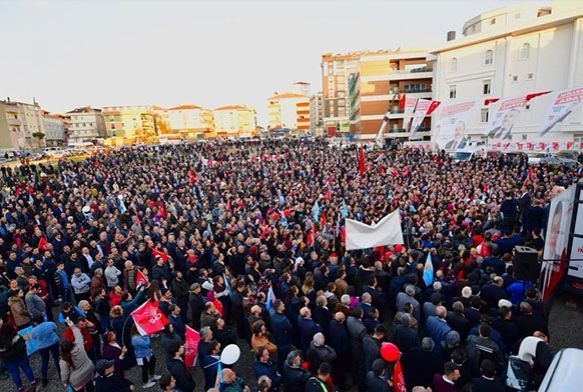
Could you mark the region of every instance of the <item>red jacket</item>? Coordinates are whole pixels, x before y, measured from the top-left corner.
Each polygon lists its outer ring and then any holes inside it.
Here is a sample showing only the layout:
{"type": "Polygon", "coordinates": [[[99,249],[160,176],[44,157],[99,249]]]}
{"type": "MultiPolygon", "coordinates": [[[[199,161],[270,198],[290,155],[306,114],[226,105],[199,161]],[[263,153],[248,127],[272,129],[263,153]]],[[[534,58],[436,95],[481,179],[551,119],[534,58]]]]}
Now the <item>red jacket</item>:
{"type": "MultiPolygon", "coordinates": [[[[91,351],[91,350],[93,346],[93,341],[88,329],[89,328],[81,328],[80,330],[82,334],[84,342],[84,347],[87,352],[91,351]]],[[[74,343],[75,339],[73,332],[70,327],[68,327],[64,330],[63,334],[63,338],[74,343]]]]}

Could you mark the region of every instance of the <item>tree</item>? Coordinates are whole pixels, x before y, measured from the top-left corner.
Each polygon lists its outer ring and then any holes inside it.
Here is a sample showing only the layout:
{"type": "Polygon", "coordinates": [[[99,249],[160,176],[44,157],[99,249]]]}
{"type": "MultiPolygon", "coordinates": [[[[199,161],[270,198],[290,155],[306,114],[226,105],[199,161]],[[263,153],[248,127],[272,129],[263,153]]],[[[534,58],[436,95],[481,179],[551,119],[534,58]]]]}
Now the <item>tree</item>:
{"type": "Polygon", "coordinates": [[[33,132],[32,135],[36,141],[36,148],[40,148],[42,145],[42,140],[44,139],[45,135],[44,133],[40,132],[33,132]]]}

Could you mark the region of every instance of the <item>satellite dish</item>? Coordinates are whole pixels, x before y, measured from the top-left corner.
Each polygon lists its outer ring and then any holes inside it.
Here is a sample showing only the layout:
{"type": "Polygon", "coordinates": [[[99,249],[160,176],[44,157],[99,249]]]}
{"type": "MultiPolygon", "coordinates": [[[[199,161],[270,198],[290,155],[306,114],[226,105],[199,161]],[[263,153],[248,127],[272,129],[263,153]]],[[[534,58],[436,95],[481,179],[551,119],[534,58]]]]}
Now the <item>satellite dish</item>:
{"type": "Polygon", "coordinates": [[[238,360],[240,356],[240,349],[237,345],[233,344],[230,344],[225,347],[222,352],[220,358],[221,363],[225,364],[226,365],[231,365],[238,361],[238,360]]]}

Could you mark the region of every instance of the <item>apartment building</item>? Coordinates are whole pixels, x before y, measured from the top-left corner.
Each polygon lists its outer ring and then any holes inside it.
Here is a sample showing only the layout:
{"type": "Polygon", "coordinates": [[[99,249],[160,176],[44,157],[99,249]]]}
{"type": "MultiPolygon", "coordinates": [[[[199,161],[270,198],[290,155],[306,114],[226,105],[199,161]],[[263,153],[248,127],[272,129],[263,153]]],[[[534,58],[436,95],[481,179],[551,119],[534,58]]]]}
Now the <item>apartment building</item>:
{"type": "Polygon", "coordinates": [[[289,92],[277,93],[268,98],[268,128],[272,130],[282,128],[287,128],[291,130],[304,132],[310,130],[310,99],[308,95],[289,92]]]}
{"type": "Polygon", "coordinates": [[[33,149],[45,146],[45,133],[42,109],[39,104],[34,100],[32,104],[12,101],[8,97],[5,101],[0,101],[0,144],[1,148],[18,150],[23,149],[33,149]]]}
{"type": "Polygon", "coordinates": [[[182,105],[166,109],[155,107],[156,118],[159,134],[169,137],[176,137],[182,139],[200,139],[214,137],[215,135],[214,119],[212,110],[207,109],[194,105],[182,105]]]}
{"type": "Polygon", "coordinates": [[[257,122],[255,109],[242,105],[228,105],[219,107],[213,110],[213,114],[215,127],[215,132],[217,137],[252,137],[257,135],[257,122]]]}
{"type": "Polygon", "coordinates": [[[322,92],[314,93],[310,98],[310,129],[313,134],[319,136],[323,136],[324,132],[323,107],[323,97],[322,92]]]}
{"type": "MultiPolygon", "coordinates": [[[[529,4],[514,5],[483,13],[467,21],[463,26],[461,35],[457,37],[455,31],[447,32],[447,42],[431,52],[436,56],[436,69],[433,86],[434,99],[442,101],[442,106],[456,102],[477,101],[476,108],[465,118],[465,138],[490,144],[495,140],[487,136],[485,129],[490,116],[488,103],[497,99],[519,97],[542,92],[583,87],[583,1],[554,1],[549,5],[542,6],[529,4]]],[[[542,137],[539,128],[551,104],[552,94],[546,94],[530,100],[515,119],[514,124],[504,141],[512,144],[527,142],[534,144],[541,143],[574,141],[576,145],[583,140],[583,104],[576,107],[572,113],[542,137]]],[[[438,109],[433,116],[435,121],[439,113],[438,109]]]]}
{"type": "MultiPolygon", "coordinates": [[[[406,138],[410,136],[409,131],[404,123],[404,110],[399,107],[399,101],[405,96],[421,99],[430,99],[432,95],[432,78],[433,74],[432,65],[428,58],[428,52],[421,50],[415,51],[388,51],[381,53],[367,54],[360,56],[357,69],[349,77],[349,110],[350,132],[357,138],[373,138],[377,133],[387,112],[389,121],[385,131],[386,135],[395,138],[406,138]]],[[[416,136],[429,139],[430,120],[428,116],[423,122],[416,136]]]]}
{"type": "Polygon", "coordinates": [[[49,112],[43,111],[43,120],[45,132],[45,140],[46,146],[61,146],[65,145],[66,133],[66,116],[59,114],[50,114],[49,112]]]}
{"type": "Polygon", "coordinates": [[[102,112],[105,123],[106,132],[108,137],[123,139],[124,143],[143,142],[155,139],[157,132],[156,124],[154,116],[154,107],[147,105],[137,105],[131,106],[117,106],[103,107],[102,112]]]}

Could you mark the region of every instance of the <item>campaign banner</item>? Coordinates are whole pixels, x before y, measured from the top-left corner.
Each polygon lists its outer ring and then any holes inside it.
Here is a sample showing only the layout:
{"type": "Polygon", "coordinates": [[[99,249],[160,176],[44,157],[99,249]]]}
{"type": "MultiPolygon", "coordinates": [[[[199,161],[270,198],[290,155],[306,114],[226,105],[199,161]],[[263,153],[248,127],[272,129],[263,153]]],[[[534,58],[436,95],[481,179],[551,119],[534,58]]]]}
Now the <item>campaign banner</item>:
{"type": "Polygon", "coordinates": [[[408,132],[409,128],[415,109],[415,107],[419,99],[414,97],[406,96],[405,95],[404,111],[403,124],[403,128],[408,132]]]}
{"type": "Polygon", "coordinates": [[[437,118],[437,123],[433,137],[434,142],[442,149],[453,150],[465,147],[468,140],[466,137],[466,123],[468,115],[477,107],[476,101],[466,101],[468,102],[453,103],[443,106],[437,118]]]}
{"type": "Polygon", "coordinates": [[[569,233],[575,198],[575,194],[576,186],[573,185],[552,198],[550,205],[547,226],[545,232],[545,243],[543,253],[543,261],[541,269],[541,291],[543,300],[547,300],[561,280],[563,276],[568,263],[568,257],[567,250],[569,237],[569,233]]]}
{"type": "Polygon", "coordinates": [[[485,133],[489,138],[497,140],[511,139],[511,133],[513,126],[527,102],[526,96],[519,97],[502,99],[489,105],[489,116],[488,123],[485,129],[485,133]]]}
{"type": "Polygon", "coordinates": [[[415,108],[411,125],[411,133],[410,137],[414,135],[417,131],[426,117],[432,114],[433,111],[440,105],[440,101],[433,101],[425,99],[418,99],[415,108]]]}
{"type": "Polygon", "coordinates": [[[553,94],[551,104],[547,111],[540,128],[539,135],[542,136],[549,132],[554,126],[569,116],[583,101],[583,87],[575,88],[558,91],[553,94]]]}
{"type": "Polygon", "coordinates": [[[200,340],[200,333],[189,326],[185,326],[185,347],[184,362],[187,367],[191,367],[195,366],[195,362],[198,352],[198,347],[200,340]]]}
{"type": "Polygon", "coordinates": [[[168,319],[159,308],[159,301],[153,301],[148,300],[131,313],[131,315],[138,331],[142,335],[152,335],[162,330],[168,323],[168,319]]]}

